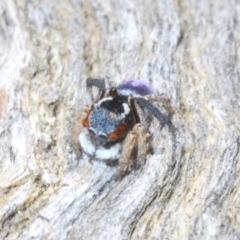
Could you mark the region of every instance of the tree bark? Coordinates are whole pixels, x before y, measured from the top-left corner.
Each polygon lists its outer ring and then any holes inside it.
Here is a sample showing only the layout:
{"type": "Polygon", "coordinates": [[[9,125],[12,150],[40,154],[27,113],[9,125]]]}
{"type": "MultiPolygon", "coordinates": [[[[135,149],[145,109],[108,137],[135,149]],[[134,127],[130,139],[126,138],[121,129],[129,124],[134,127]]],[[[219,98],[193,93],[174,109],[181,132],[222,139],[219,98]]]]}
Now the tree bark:
{"type": "Polygon", "coordinates": [[[7,0],[0,3],[0,191],[0,239],[158,239],[240,239],[240,159],[239,155],[240,137],[240,75],[239,71],[240,37],[240,2],[232,0],[172,1],[161,0],[137,1],[87,1],[81,0],[59,1],[38,0],[20,1],[7,0]],[[77,114],[90,104],[86,91],[85,81],[87,77],[103,78],[115,85],[127,79],[141,79],[150,83],[156,95],[162,95],[170,100],[173,111],[172,127],[165,127],[160,132],[158,122],[154,120],[149,130],[153,135],[153,153],[148,155],[145,165],[118,181],[112,179],[117,169],[97,161],[91,162],[78,158],[71,144],[71,127],[77,114]]]}

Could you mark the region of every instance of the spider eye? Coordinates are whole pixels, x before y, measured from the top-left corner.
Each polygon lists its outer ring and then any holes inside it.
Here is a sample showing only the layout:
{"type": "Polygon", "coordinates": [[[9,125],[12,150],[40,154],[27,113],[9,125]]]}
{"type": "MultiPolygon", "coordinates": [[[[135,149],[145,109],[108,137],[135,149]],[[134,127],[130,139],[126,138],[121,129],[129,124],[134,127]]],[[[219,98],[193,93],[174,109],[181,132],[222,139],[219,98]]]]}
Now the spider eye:
{"type": "Polygon", "coordinates": [[[88,130],[91,136],[95,136],[96,135],[93,129],[89,128],[88,130]]]}
{"type": "Polygon", "coordinates": [[[99,134],[98,137],[99,140],[106,141],[108,140],[107,136],[103,134],[99,134]]]}

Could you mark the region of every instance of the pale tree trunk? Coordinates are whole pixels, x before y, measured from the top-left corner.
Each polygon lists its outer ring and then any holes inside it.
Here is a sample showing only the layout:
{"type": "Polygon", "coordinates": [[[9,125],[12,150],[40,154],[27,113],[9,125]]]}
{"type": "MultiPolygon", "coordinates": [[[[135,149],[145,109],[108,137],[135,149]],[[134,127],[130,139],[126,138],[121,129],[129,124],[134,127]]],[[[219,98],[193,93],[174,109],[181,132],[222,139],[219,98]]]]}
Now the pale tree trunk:
{"type": "Polygon", "coordinates": [[[232,0],[199,0],[168,1],[164,0],[114,1],[91,1],[77,0],[61,1],[35,0],[25,1],[2,0],[0,4],[0,185],[0,239],[10,240],[19,239],[240,239],[240,163],[239,159],[240,133],[240,86],[239,71],[240,35],[240,2],[232,0]],[[141,79],[151,83],[155,93],[170,99],[173,112],[172,120],[174,133],[168,125],[160,132],[158,123],[154,120],[149,130],[153,132],[153,152],[147,156],[146,165],[117,181],[112,179],[117,169],[97,161],[90,162],[77,157],[71,145],[71,127],[78,112],[90,103],[85,90],[86,77],[104,78],[116,85],[127,79],[141,79]]]}

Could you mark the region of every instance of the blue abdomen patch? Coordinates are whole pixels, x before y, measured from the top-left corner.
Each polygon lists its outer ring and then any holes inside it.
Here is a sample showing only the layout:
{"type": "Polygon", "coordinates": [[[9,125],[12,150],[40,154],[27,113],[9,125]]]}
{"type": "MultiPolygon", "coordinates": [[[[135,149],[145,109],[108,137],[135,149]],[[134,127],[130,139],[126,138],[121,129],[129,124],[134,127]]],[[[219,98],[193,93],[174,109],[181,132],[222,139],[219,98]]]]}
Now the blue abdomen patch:
{"type": "Polygon", "coordinates": [[[152,94],[153,92],[153,91],[150,85],[147,83],[141,80],[128,80],[119,85],[118,88],[117,87],[119,93],[123,95],[135,94],[143,96],[152,94]]]}

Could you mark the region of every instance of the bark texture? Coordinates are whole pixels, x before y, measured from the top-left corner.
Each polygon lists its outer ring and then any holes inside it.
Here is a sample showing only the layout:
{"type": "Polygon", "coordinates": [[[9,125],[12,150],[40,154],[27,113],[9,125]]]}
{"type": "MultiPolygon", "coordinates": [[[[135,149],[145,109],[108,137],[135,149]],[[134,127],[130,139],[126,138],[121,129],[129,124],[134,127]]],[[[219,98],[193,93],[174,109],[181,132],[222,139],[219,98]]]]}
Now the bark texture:
{"type": "Polygon", "coordinates": [[[85,1],[80,0],[56,1],[40,0],[0,1],[0,239],[10,240],[19,239],[202,239],[240,239],[240,157],[239,153],[240,139],[240,77],[239,66],[240,44],[240,2],[236,0],[180,0],[85,1]],[[155,120],[150,129],[153,133],[153,154],[149,155],[143,168],[133,172],[120,181],[111,180],[117,168],[107,166],[103,163],[78,159],[70,143],[71,135],[71,126],[78,112],[90,103],[85,91],[85,81],[87,77],[105,78],[115,85],[126,79],[141,79],[150,82],[155,92],[170,99],[174,113],[172,119],[174,132],[167,126],[161,132],[155,120]]]}

